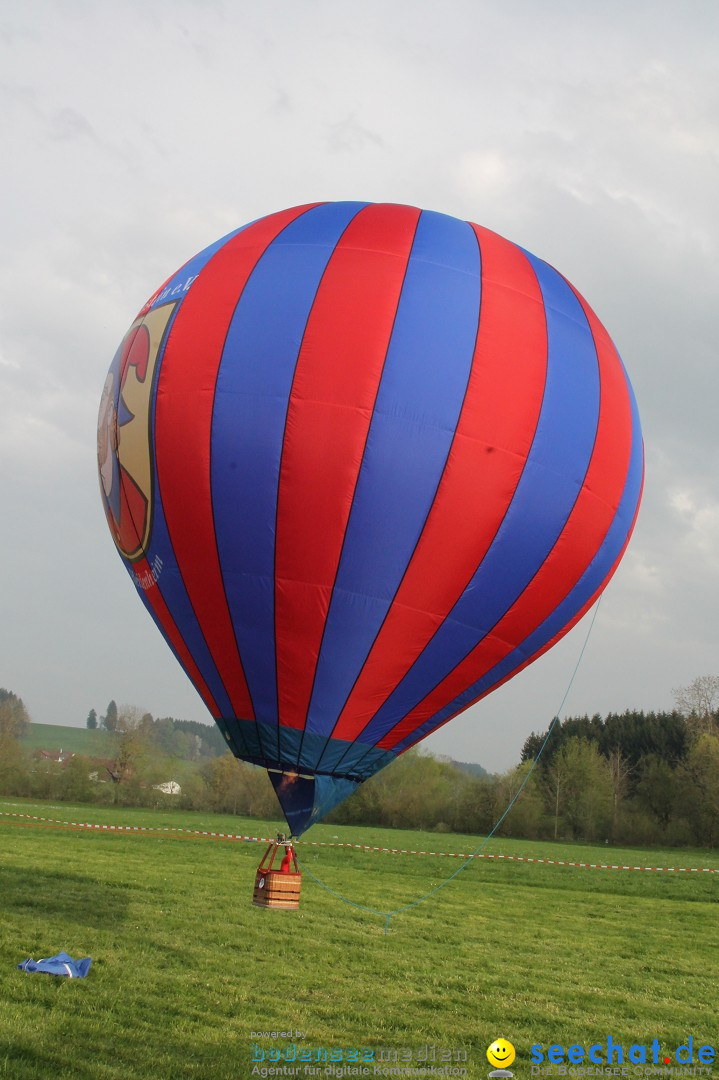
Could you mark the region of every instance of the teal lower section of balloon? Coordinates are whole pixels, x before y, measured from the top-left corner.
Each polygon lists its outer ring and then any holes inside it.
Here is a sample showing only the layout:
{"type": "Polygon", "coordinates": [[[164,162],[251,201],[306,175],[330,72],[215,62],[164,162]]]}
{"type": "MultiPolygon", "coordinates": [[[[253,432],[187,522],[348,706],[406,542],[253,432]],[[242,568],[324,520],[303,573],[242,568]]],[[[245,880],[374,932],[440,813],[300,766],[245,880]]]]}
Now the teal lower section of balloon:
{"type": "Polygon", "coordinates": [[[333,739],[299,730],[230,717],[217,720],[218,725],[233,752],[242,759],[272,769],[302,773],[318,773],[334,778],[343,778],[356,782],[366,780],[395,759],[396,755],[392,750],[383,750],[371,745],[338,739],[333,739]]]}
{"type": "Polygon", "coordinates": [[[292,729],[229,717],[216,721],[226,741],[237,757],[267,769],[292,834],[298,836],[351,794],[359,784],[393,761],[397,755],[392,751],[382,750],[370,745],[327,737],[292,729]]]}
{"type": "Polygon", "coordinates": [[[294,773],[270,771],[269,775],[292,834],[297,837],[307,830],[311,825],[320,820],[355,790],[359,782],[318,773],[312,777],[294,773]]]}

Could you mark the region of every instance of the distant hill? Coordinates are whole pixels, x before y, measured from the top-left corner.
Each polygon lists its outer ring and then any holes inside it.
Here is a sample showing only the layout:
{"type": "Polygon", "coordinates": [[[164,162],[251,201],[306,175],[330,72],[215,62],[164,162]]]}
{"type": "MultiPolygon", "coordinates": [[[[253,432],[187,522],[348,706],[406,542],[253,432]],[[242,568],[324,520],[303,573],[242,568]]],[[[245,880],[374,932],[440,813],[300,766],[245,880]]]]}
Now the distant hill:
{"type": "MultiPolygon", "coordinates": [[[[60,750],[85,756],[102,758],[112,756],[114,748],[111,734],[101,729],[91,729],[59,725],[55,725],[32,722],[22,740],[23,744],[29,749],[60,750]]],[[[201,725],[197,722],[183,721],[173,721],[178,729],[199,734],[212,745],[215,752],[219,754],[227,750],[217,725],[201,725]]],[[[477,763],[460,762],[450,758],[445,758],[456,768],[470,775],[477,777],[489,776],[487,770],[477,763]]]]}
{"type": "Polygon", "coordinates": [[[453,759],[451,759],[451,764],[459,770],[474,776],[477,777],[482,777],[490,775],[481,765],[474,763],[461,762],[453,759]]]}
{"type": "Polygon", "coordinates": [[[21,740],[28,749],[61,750],[92,757],[108,757],[112,751],[110,736],[106,731],[60,725],[55,725],[32,722],[28,727],[27,733],[21,740]]]}
{"type": "MultiPolygon", "coordinates": [[[[116,745],[113,740],[112,734],[102,729],[91,729],[31,722],[28,727],[26,735],[22,737],[23,744],[30,750],[61,750],[90,757],[111,757],[116,751],[116,745]]],[[[159,724],[159,739],[155,746],[162,753],[183,758],[194,758],[198,751],[204,756],[210,757],[220,755],[228,750],[219,728],[215,724],[209,725],[193,721],[166,718],[155,721],[156,730],[159,724]],[[185,746],[177,736],[185,736],[185,746]],[[191,741],[188,747],[187,736],[191,741]],[[168,740],[167,726],[170,732],[168,740]]]]}

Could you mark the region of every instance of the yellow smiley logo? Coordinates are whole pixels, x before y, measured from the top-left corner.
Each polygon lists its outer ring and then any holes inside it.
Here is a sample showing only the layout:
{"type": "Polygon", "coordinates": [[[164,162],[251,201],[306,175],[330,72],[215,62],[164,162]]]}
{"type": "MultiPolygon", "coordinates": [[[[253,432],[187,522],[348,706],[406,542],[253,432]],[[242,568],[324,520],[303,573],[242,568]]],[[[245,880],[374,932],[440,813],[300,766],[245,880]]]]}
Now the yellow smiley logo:
{"type": "Polygon", "coordinates": [[[513,1045],[507,1040],[502,1038],[498,1038],[487,1048],[487,1058],[489,1062],[493,1067],[502,1068],[510,1066],[513,1062],[515,1058],[515,1050],[513,1045]]]}

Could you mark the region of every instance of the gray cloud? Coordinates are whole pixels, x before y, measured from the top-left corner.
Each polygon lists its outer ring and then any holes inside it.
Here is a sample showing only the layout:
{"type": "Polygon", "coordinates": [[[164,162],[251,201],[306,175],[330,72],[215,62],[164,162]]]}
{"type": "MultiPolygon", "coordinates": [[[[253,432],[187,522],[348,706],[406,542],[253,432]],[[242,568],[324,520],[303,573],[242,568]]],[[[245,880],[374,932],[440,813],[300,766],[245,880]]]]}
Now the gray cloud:
{"type": "MultiPolygon", "coordinates": [[[[719,90],[715,79],[719,10],[714,3],[610,2],[601,5],[459,2],[439,20],[437,5],[415,0],[350,7],[325,0],[302,4],[281,0],[270,9],[234,4],[125,0],[113,5],[38,3],[6,6],[0,18],[4,163],[2,186],[4,257],[0,270],[0,504],[2,508],[0,681],[25,697],[37,721],[82,722],[92,706],[102,711],[110,697],[139,703],[153,712],[207,718],[203,708],[139,604],[109,541],[97,493],[93,434],[100,391],[114,350],[138,308],[178,264],[237,225],[284,206],[327,197],[410,202],[478,221],[519,242],[558,267],[588,298],[621,350],[637,393],[647,448],[647,491],[634,540],[601,606],[590,645],[565,709],[572,711],[671,706],[671,688],[716,668],[719,500],[716,426],[717,364],[719,90]]],[[[433,738],[435,748],[498,768],[511,764],[528,730],[545,726],[562,699],[586,630],[586,622],[539,663],[433,738]]]]}

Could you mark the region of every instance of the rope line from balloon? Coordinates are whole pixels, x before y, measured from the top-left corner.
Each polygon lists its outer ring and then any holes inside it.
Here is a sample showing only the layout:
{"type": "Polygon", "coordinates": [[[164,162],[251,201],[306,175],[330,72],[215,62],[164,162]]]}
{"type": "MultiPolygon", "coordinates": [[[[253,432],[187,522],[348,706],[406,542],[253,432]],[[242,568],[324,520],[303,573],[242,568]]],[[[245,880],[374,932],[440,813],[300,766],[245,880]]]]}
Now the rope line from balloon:
{"type": "MultiPolygon", "coordinates": [[[[51,828],[57,826],[69,830],[93,830],[103,832],[126,833],[143,835],[158,834],[174,839],[192,838],[268,844],[277,837],[255,836],[170,826],[144,826],[85,822],[51,818],[40,815],[14,812],[0,809],[0,818],[24,819],[18,821],[0,822],[6,824],[34,825],[51,828]]],[[[503,854],[486,854],[481,856],[460,852],[433,851],[421,849],[400,849],[365,844],[295,839],[292,845],[349,849],[367,852],[397,855],[415,855],[462,859],[478,857],[509,861],[532,862],[556,865],[599,867],[600,864],[576,863],[565,860],[555,860],[538,857],[503,854]]],[[[623,869],[634,869],[630,867],[601,864],[602,868],[623,869]]],[[[0,806],[17,805],[0,802],[0,806]]]]}
{"type": "Polygon", "coordinates": [[[344,896],[329,886],[314,874],[305,864],[300,866],[301,871],[306,874],[318,885],[337,899],[356,908],[381,917],[385,919],[384,934],[388,934],[391,917],[409,910],[425,902],[453,881],[482,851],[493,837],[510,812],[525,788],[537,765],[559,720],[559,716],[564,706],[578,672],[595,623],[601,600],[601,594],[596,605],[580,652],[565,692],[539,749],[520,785],[505,809],[492,828],[474,852],[467,856],[463,863],[443,881],[416,899],[389,912],[382,912],[344,896]]]}
{"type": "MultiPolygon", "coordinates": [[[[480,859],[574,868],[621,871],[719,874],[719,867],[672,867],[580,862],[576,861],[496,853],[469,854],[462,852],[441,852],[407,849],[399,849],[368,845],[297,840],[294,845],[350,848],[356,850],[397,855],[420,855],[451,858],[480,859]]],[[[0,825],[54,829],[65,831],[94,830],[103,833],[127,833],[137,836],[160,833],[169,839],[210,839],[237,842],[271,843],[274,838],[170,827],[135,826],[77,822],[0,810],[0,818],[24,819],[9,821],[0,821],[0,825]]],[[[17,805],[0,802],[0,806],[17,805]]]]}

